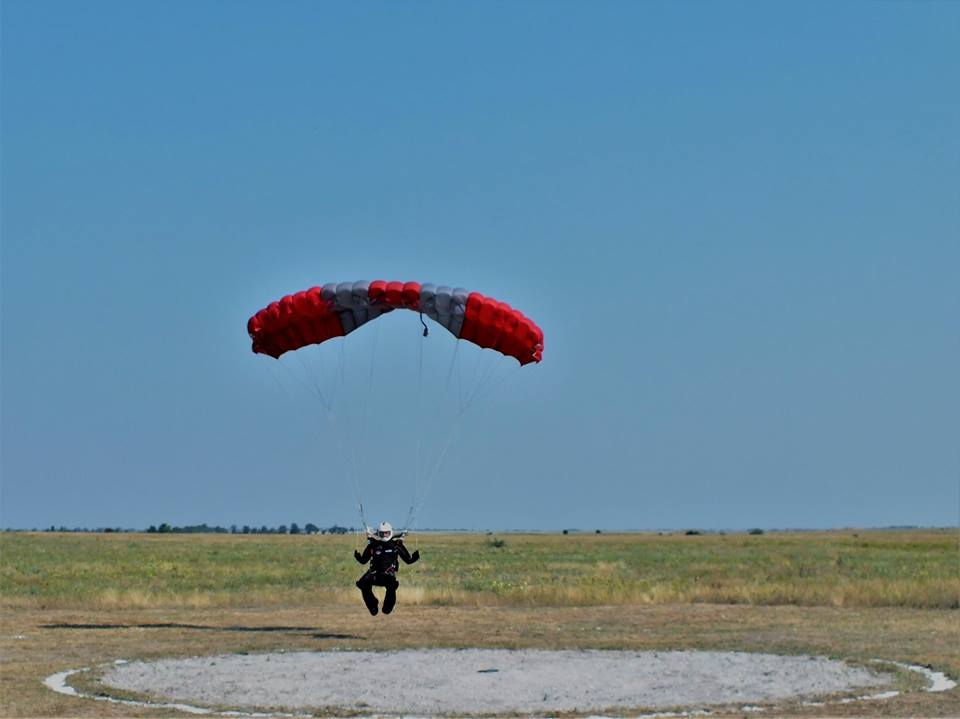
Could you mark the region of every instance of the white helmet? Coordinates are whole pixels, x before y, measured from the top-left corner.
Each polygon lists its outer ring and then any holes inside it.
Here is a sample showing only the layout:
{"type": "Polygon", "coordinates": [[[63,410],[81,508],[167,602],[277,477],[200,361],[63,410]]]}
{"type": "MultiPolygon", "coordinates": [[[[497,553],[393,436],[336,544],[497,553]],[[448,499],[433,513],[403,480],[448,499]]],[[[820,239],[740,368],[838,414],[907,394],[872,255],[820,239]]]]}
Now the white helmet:
{"type": "Polygon", "coordinates": [[[393,536],[393,529],[391,524],[387,522],[382,522],[377,530],[376,537],[379,541],[389,541],[393,536]]]}

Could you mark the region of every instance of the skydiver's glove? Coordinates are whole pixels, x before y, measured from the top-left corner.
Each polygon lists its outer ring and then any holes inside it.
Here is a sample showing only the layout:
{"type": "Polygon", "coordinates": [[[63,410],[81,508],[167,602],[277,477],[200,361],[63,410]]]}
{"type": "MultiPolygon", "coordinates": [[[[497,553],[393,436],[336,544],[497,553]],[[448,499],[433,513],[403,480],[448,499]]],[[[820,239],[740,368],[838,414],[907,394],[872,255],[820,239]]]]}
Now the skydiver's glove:
{"type": "Polygon", "coordinates": [[[362,563],[362,557],[361,553],[357,550],[354,551],[354,556],[355,560],[359,563],[362,563]]]}
{"type": "Polygon", "coordinates": [[[416,550],[412,553],[411,558],[411,563],[413,563],[419,560],[420,558],[420,554],[419,550],[416,550]]]}

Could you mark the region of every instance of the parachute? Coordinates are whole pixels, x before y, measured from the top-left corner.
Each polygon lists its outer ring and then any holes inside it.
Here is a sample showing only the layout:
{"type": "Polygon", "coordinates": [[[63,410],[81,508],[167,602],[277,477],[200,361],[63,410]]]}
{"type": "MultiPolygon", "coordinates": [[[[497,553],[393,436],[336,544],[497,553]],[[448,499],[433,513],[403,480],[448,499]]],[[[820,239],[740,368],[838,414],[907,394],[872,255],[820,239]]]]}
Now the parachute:
{"type": "MultiPolygon", "coordinates": [[[[402,534],[413,529],[418,509],[423,503],[451,445],[460,428],[463,415],[489,383],[499,365],[507,358],[514,358],[521,366],[542,361],[544,334],[531,319],[509,305],[479,293],[443,285],[380,280],[330,283],[282,297],[254,314],[246,324],[253,352],[268,358],[267,365],[280,367],[301,387],[316,395],[328,424],[328,436],[340,446],[336,456],[346,463],[346,474],[353,486],[362,527],[368,530],[361,493],[362,459],[367,453],[363,444],[367,435],[368,407],[374,377],[376,336],[381,325],[375,325],[368,374],[362,379],[356,366],[353,375],[364,387],[348,390],[345,369],[353,363],[344,361],[344,343],[339,343],[340,372],[323,372],[324,356],[330,357],[329,339],[343,338],[367,323],[395,310],[418,312],[424,327],[418,350],[414,401],[420,409],[424,390],[434,388],[455,403],[452,416],[447,418],[438,404],[422,414],[424,426],[434,420],[434,431],[417,431],[415,461],[411,472],[413,497],[402,534]],[[429,317],[453,335],[478,347],[477,353],[492,362],[482,364],[478,355],[471,380],[464,383],[461,373],[464,357],[460,342],[455,342],[445,381],[424,383],[424,346],[428,331],[422,316],[429,317]],[[305,372],[302,376],[280,359],[289,352],[305,372]],[[317,346],[319,368],[310,366],[308,346],[317,346]],[[346,401],[338,407],[337,397],[346,401]]],[[[285,383],[275,376],[278,384],[286,391],[285,383]]]]}
{"type": "Polygon", "coordinates": [[[247,324],[253,352],[277,358],[287,352],[348,334],[364,324],[396,309],[408,309],[430,317],[457,338],[517,359],[521,365],[542,360],[544,334],[534,322],[507,304],[466,289],[420,283],[376,280],[352,282],[330,283],[286,296],[254,314],[247,324]]]}

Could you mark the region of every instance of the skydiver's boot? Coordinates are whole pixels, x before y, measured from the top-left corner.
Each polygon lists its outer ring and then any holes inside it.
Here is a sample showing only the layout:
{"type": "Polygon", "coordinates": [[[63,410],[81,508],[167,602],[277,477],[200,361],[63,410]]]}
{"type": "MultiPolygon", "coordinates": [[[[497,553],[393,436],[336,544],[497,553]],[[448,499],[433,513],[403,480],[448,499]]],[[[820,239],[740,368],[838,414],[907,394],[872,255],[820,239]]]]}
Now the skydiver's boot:
{"type": "Polygon", "coordinates": [[[364,602],[371,615],[376,616],[378,613],[378,601],[369,585],[362,585],[359,581],[357,584],[361,591],[364,602]]]}
{"type": "Polygon", "coordinates": [[[397,597],[395,587],[387,587],[383,604],[382,610],[385,615],[391,613],[395,605],[397,597]]]}

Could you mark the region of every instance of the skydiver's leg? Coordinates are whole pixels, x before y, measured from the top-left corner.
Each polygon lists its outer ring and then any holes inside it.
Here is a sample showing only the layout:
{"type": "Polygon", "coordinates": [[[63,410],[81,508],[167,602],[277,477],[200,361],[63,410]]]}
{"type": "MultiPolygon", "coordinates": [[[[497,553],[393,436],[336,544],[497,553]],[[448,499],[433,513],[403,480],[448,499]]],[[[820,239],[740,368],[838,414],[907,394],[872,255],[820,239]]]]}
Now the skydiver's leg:
{"type": "Polygon", "coordinates": [[[364,602],[371,615],[375,616],[378,612],[378,601],[372,590],[374,579],[373,573],[367,573],[356,582],[356,586],[360,589],[364,602]]]}
{"type": "Polygon", "coordinates": [[[382,609],[384,614],[390,614],[394,607],[397,599],[396,592],[400,582],[394,577],[389,577],[385,579],[384,584],[386,591],[382,609]]]}

